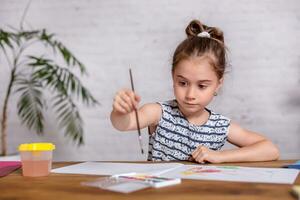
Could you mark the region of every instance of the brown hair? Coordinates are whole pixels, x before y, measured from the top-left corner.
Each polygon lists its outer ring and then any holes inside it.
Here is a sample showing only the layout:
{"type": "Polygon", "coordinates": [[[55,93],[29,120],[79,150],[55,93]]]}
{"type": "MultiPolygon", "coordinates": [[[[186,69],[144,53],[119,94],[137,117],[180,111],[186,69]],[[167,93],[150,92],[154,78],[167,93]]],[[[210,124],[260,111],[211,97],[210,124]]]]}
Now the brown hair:
{"type": "Polygon", "coordinates": [[[187,38],[178,45],[173,55],[172,72],[174,72],[176,66],[181,60],[188,59],[192,57],[198,57],[207,56],[211,61],[213,68],[217,75],[220,80],[223,76],[225,71],[226,61],[226,48],[225,48],[223,32],[218,28],[214,27],[210,27],[203,24],[198,20],[194,20],[189,23],[186,29],[187,38]],[[201,37],[197,35],[203,32],[208,32],[211,37],[201,37]]]}

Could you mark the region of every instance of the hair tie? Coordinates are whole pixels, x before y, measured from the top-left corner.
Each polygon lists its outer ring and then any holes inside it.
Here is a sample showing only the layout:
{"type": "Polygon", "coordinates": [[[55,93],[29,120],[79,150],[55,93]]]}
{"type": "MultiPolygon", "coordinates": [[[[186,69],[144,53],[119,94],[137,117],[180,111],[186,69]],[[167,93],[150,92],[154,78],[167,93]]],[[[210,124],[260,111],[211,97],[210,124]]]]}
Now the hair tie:
{"type": "Polygon", "coordinates": [[[204,31],[200,33],[196,36],[201,37],[210,38],[210,34],[208,32],[204,31]]]}

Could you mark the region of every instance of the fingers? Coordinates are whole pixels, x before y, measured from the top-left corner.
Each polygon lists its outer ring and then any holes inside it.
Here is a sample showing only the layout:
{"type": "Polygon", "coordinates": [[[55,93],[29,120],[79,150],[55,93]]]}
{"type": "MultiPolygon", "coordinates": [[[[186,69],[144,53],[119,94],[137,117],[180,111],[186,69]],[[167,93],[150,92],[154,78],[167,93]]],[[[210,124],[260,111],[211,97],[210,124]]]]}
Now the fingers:
{"type": "Polygon", "coordinates": [[[125,91],[125,92],[120,94],[120,95],[117,96],[118,103],[129,112],[135,108],[134,105],[134,103],[132,97],[130,93],[125,91]]]}
{"type": "Polygon", "coordinates": [[[204,164],[202,163],[205,163],[207,156],[207,148],[203,146],[200,146],[192,153],[192,157],[196,162],[204,164]]]}
{"type": "MultiPolygon", "coordinates": [[[[141,97],[135,94],[135,99],[138,105],[139,101],[140,103],[141,97]]],[[[136,108],[137,108],[137,107],[136,106],[136,108]]]]}
{"type": "Polygon", "coordinates": [[[136,110],[138,106],[138,104],[141,98],[132,91],[130,90],[125,90],[127,89],[119,91],[119,92],[116,93],[114,100],[113,105],[114,112],[115,111],[125,114],[132,112],[135,108],[136,110]]]}
{"type": "Polygon", "coordinates": [[[195,161],[193,157],[191,156],[189,156],[188,159],[188,161],[194,162],[195,161]]]}
{"type": "Polygon", "coordinates": [[[115,101],[117,100],[114,100],[113,106],[113,110],[117,112],[119,112],[123,114],[126,114],[127,112],[127,110],[120,105],[120,104],[115,101]]]}

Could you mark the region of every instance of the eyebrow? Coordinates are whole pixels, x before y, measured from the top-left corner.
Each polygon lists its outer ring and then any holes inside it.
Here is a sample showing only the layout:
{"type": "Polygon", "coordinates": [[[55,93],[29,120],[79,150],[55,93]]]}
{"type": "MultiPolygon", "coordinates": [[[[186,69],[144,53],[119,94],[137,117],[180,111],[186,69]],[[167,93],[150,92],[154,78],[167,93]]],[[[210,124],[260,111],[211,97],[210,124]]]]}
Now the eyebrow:
{"type": "MultiPolygon", "coordinates": [[[[211,80],[199,80],[196,82],[205,83],[209,83],[213,81],[211,80]]],[[[181,75],[177,75],[178,78],[180,78],[188,80],[187,78],[181,75]]]]}

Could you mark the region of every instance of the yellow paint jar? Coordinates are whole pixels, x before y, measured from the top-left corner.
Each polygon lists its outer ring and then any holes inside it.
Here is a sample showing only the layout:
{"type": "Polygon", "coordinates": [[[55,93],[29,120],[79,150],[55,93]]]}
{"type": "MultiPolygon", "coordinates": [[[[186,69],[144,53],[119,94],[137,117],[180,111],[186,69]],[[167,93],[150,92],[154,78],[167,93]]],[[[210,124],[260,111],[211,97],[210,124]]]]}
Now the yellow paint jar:
{"type": "Polygon", "coordinates": [[[22,172],[23,176],[36,177],[45,176],[49,175],[50,171],[52,167],[52,153],[55,148],[55,145],[51,143],[30,143],[28,144],[23,144],[19,145],[19,149],[21,158],[22,166],[22,172]]]}

